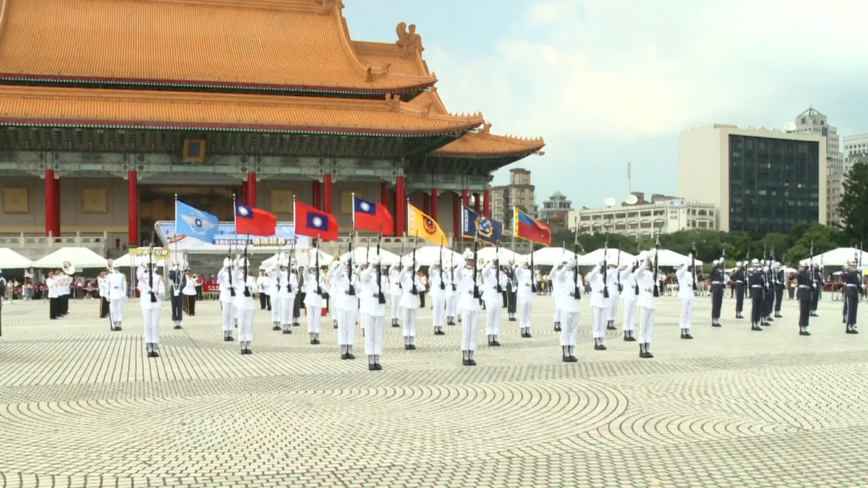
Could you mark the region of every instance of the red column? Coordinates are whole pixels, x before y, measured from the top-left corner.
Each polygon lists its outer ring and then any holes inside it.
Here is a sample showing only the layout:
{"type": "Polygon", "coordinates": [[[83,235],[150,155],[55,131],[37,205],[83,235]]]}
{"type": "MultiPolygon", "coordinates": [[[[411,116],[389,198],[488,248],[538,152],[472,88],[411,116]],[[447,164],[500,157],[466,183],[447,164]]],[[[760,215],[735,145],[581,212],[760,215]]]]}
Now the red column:
{"type": "Polygon", "coordinates": [[[461,238],[462,234],[461,223],[461,196],[457,193],[453,193],[453,235],[455,239],[461,238]]]}
{"type": "Polygon", "coordinates": [[[312,183],[312,206],[319,210],[323,209],[322,208],[322,201],[320,193],[321,184],[319,180],[313,180],[312,183]]]}
{"type": "Polygon", "coordinates": [[[55,195],[54,199],[55,209],[54,213],[55,217],[54,226],[55,224],[54,233],[55,236],[60,236],[62,231],[61,228],[61,219],[62,215],[61,208],[61,183],[59,179],[60,178],[56,178],[54,184],[54,191],[55,195]]]}
{"type": "Polygon", "coordinates": [[[483,212],[485,216],[489,218],[491,217],[490,204],[490,191],[485,188],[483,196],[483,212]]]}
{"type": "Polygon", "coordinates": [[[438,221],[438,197],[437,188],[432,188],[431,193],[430,202],[430,214],[433,220],[438,221]]]}
{"type": "Polygon", "coordinates": [[[57,205],[55,203],[56,194],[55,189],[55,179],[53,170],[46,170],[45,175],[45,235],[48,236],[52,233],[56,238],[55,222],[57,205]]]}
{"type": "Polygon", "coordinates": [[[406,200],[405,181],[405,176],[398,176],[396,179],[396,206],[394,218],[395,220],[395,235],[398,237],[402,237],[405,231],[407,202],[406,200]]]}
{"type": "Polygon", "coordinates": [[[385,207],[391,211],[390,192],[387,183],[383,182],[385,183],[381,183],[381,202],[385,207]]]}
{"type": "Polygon", "coordinates": [[[323,206],[322,208],[323,212],[331,214],[332,210],[332,174],[325,174],[323,178],[323,206]]]}
{"type": "Polygon", "coordinates": [[[256,173],[251,171],[248,175],[247,186],[245,194],[246,200],[246,205],[250,207],[257,207],[257,190],[256,173]]]}
{"type": "Polygon", "coordinates": [[[469,206],[469,199],[468,190],[463,188],[461,196],[462,201],[461,205],[464,206],[469,206]]]}
{"type": "Polygon", "coordinates": [[[481,210],[480,199],[480,195],[477,193],[473,193],[474,201],[474,211],[478,214],[481,210]]]}
{"type": "Polygon", "coordinates": [[[431,202],[428,193],[423,191],[422,193],[423,197],[423,212],[429,215],[431,215],[431,202]]]}
{"type": "Polygon", "coordinates": [[[139,213],[138,209],[139,205],[137,175],[137,171],[133,170],[128,172],[128,244],[139,244],[139,213]]]}

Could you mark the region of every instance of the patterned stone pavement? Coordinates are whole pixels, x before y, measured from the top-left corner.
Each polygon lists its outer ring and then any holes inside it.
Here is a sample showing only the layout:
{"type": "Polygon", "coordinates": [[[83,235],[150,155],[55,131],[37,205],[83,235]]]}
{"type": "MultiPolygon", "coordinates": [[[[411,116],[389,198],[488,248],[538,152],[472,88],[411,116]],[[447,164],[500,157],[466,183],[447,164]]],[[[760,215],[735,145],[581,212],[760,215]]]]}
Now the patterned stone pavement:
{"type": "Polygon", "coordinates": [[[710,328],[710,299],[698,299],[693,341],[679,340],[677,300],[661,298],[652,360],[638,359],[638,348],[610,331],[605,352],[592,350],[588,312],[581,315],[577,364],[562,364],[557,334],[552,331],[550,297],[537,299],[533,339],[521,339],[515,322],[505,322],[500,348],[480,347],[477,368],[461,367],[459,327],[448,327],[446,336],[432,336],[430,311],[421,312],[417,351],[404,351],[399,329],[387,328],[383,372],[367,372],[361,336],[357,339],[357,361],[341,361],[330,319],[320,346],[309,346],[304,322],[290,337],[271,331],[268,314],[257,311],[253,356],[240,356],[236,343],[222,343],[217,302],[200,303],[197,317],[185,319],[183,331],[172,330],[168,304],[163,305],[161,359],[145,358],[138,303],[127,302],[124,332],[108,332],[108,322],[96,319],[96,301],[73,302],[68,318],[50,323],[46,303],[5,304],[0,349],[0,487],[210,487],[214,486],[441,487],[868,487],[868,378],[868,336],[844,335],[839,302],[823,301],[810,338],[797,336],[795,302],[785,302],[785,317],[760,333],[749,332],[749,324],[731,319],[734,301],[726,298],[724,328],[710,328]]]}

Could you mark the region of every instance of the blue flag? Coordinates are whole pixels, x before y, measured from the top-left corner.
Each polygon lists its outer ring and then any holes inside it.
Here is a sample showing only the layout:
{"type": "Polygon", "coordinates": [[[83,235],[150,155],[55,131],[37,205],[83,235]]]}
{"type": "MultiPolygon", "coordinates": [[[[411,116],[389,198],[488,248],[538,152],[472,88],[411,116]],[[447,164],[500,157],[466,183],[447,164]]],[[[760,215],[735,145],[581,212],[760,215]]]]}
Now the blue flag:
{"type": "Polygon", "coordinates": [[[491,219],[480,213],[474,211],[468,207],[463,207],[463,237],[472,238],[478,235],[479,239],[493,244],[501,241],[502,237],[502,222],[491,219]]]}
{"type": "Polygon", "coordinates": [[[219,219],[215,216],[195,208],[177,200],[176,205],[176,224],[177,234],[197,239],[210,244],[214,242],[218,229],[219,219]]]}

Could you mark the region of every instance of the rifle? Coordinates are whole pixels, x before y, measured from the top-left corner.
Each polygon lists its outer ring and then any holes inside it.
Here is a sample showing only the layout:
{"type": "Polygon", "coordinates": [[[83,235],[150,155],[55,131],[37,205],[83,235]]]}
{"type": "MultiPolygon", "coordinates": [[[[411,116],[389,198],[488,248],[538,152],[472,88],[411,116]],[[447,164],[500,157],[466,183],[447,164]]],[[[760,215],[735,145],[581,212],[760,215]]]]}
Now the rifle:
{"type": "MultiPolygon", "coordinates": [[[[386,299],[381,287],[382,279],[382,268],[381,263],[377,263],[377,273],[376,277],[377,281],[378,297],[378,304],[386,304],[386,299]]],[[[380,244],[382,239],[382,235],[380,235],[377,242],[377,248],[376,255],[379,261],[380,249],[380,244]]]]}
{"type": "Polygon", "coordinates": [[[653,282],[654,280],[653,289],[653,297],[659,297],[660,295],[658,280],[659,262],[659,249],[660,243],[658,234],[656,238],[655,247],[654,265],[653,282]]]}
{"type": "Polygon", "coordinates": [[[439,263],[440,271],[440,289],[445,291],[445,284],[444,280],[445,276],[445,270],[443,266],[443,241],[441,236],[439,263]]]}
{"type": "Polygon", "coordinates": [[[413,263],[411,273],[411,279],[412,283],[411,290],[411,295],[418,295],[418,290],[416,284],[416,247],[418,240],[418,236],[414,241],[414,248],[412,253],[413,263]]]}
{"type": "Polygon", "coordinates": [[[291,293],[291,277],[293,270],[292,262],[292,258],[294,254],[294,250],[296,239],[293,239],[290,247],[290,251],[288,259],[287,282],[287,293],[291,293]]]}
{"type": "Polygon", "coordinates": [[[478,245],[478,231],[474,238],[474,250],[473,259],[474,263],[473,268],[473,280],[474,284],[473,289],[473,299],[479,299],[480,295],[478,285],[478,267],[477,263],[478,245]]]}
{"type": "Polygon", "coordinates": [[[148,274],[149,281],[150,299],[151,303],[155,303],[158,301],[155,293],[153,290],[153,279],[154,257],[153,251],[154,249],[153,244],[155,236],[153,231],[152,233],[149,251],[149,259],[148,274]]]}
{"type": "Polygon", "coordinates": [[[691,264],[692,272],[692,287],[695,293],[698,289],[696,280],[696,276],[695,257],[696,253],[695,240],[692,244],[691,264]]]}
{"type": "MultiPolygon", "coordinates": [[[[615,276],[616,276],[616,282],[618,291],[620,294],[623,290],[622,284],[620,280],[620,272],[617,272],[615,276]]],[[[621,251],[619,246],[616,263],[616,269],[620,269],[620,259],[621,251]]]]}
{"type": "Polygon", "coordinates": [[[530,265],[531,283],[532,293],[537,293],[537,288],[535,280],[534,269],[534,254],[532,249],[531,256],[530,261],[531,261],[530,265]]]}
{"type": "Polygon", "coordinates": [[[498,294],[502,293],[502,288],[500,284],[500,279],[499,256],[499,241],[495,243],[495,255],[494,260],[495,266],[495,270],[496,290],[498,294]]]}
{"type": "MultiPolygon", "coordinates": [[[[581,290],[579,286],[579,282],[578,278],[579,274],[578,259],[577,261],[578,253],[578,230],[577,228],[576,237],[574,243],[574,254],[576,257],[576,265],[573,271],[574,291],[574,297],[577,301],[581,299],[581,290]]],[[[530,280],[533,282],[533,272],[530,280]]]]}
{"type": "Polygon", "coordinates": [[[775,257],[774,248],[772,245],[771,250],[770,258],[771,258],[770,270],[772,278],[771,281],[772,285],[776,285],[777,283],[777,272],[774,270],[773,265],[774,267],[775,257]]]}
{"type": "Polygon", "coordinates": [[[349,281],[349,287],[347,293],[348,296],[355,296],[355,292],[353,284],[353,252],[354,236],[352,231],[350,235],[349,250],[349,256],[347,273],[349,281]]]}
{"type": "Polygon", "coordinates": [[[319,247],[318,249],[319,241],[319,237],[317,237],[314,242],[314,251],[316,252],[315,261],[315,274],[316,288],[315,293],[318,295],[322,295],[322,289],[321,291],[319,272],[320,274],[319,263],[319,247]]]}
{"type": "Polygon", "coordinates": [[[602,268],[601,272],[602,272],[603,283],[604,287],[603,291],[604,295],[604,298],[609,298],[609,293],[607,284],[608,262],[607,264],[608,252],[608,237],[605,242],[604,254],[602,268]]]}
{"type": "Polygon", "coordinates": [[[230,264],[227,270],[229,285],[230,296],[235,298],[236,294],[234,288],[232,276],[233,274],[233,268],[232,264],[233,262],[231,249],[232,245],[232,240],[230,239],[228,246],[228,253],[227,257],[229,260],[230,264]]]}
{"type": "Polygon", "coordinates": [[[815,286],[814,265],[813,267],[814,248],[813,241],[812,239],[809,253],[810,253],[809,261],[810,279],[810,284],[812,291],[815,286]]]}
{"type": "Polygon", "coordinates": [[[249,263],[248,258],[248,252],[249,234],[245,239],[245,244],[243,258],[244,259],[243,276],[244,289],[243,296],[246,297],[250,297],[251,295],[248,286],[248,267],[249,263]]]}

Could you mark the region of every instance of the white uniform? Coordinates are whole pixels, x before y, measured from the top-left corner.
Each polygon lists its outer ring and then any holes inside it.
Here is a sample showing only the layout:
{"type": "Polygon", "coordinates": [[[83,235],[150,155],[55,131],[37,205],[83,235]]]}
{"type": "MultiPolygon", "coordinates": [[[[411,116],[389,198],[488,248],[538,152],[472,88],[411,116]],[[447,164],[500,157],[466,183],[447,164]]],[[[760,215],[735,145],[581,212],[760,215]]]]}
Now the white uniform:
{"type": "Polygon", "coordinates": [[[532,316],[534,296],[533,291],[533,274],[530,268],[526,268],[523,266],[516,266],[515,273],[517,284],[517,304],[519,308],[519,323],[520,327],[524,333],[529,334],[532,326],[532,316]]]}
{"type": "Polygon", "coordinates": [[[115,269],[106,278],[111,321],[114,327],[118,329],[121,328],[123,320],[123,311],[124,303],[127,293],[127,283],[124,275],[115,269]]]}
{"type": "Polygon", "coordinates": [[[284,333],[290,334],[292,325],[295,321],[293,316],[295,299],[298,291],[298,282],[297,273],[293,270],[280,270],[275,273],[274,285],[272,290],[274,294],[272,302],[272,316],[275,316],[274,310],[277,309],[277,324],[282,328],[284,333]]]}
{"type": "Polygon", "coordinates": [[[500,321],[502,302],[502,294],[497,291],[497,286],[500,281],[502,286],[502,277],[499,268],[495,266],[493,261],[487,264],[482,272],[484,287],[483,285],[482,297],[486,307],[487,315],[487,332],[489,345],[499,345],[497,340],[500,330],[500,321]]]}
{"type": "Polygon", "coordinates": [[[455,319],[458,315],[458,305],[460,294],[458,290],[458,286],[460,279],[456,270],[460,271],[461,266],[459,265],[448,269],[448,273],[445,277],[446,287],[446,305],[447,325],[455,325],[455,319]]]}
{"type": "Polygon", "coordinates": [[[244,277],[243,271],[236,269],[236,274],[233,278],[233,285],[235,288],[235,296],[233,304],[238,321],[238,339],[241,346],[241,350],[243,354],[249,354],[253,336],[254,304],[253,296],[256,291],[256,281],[254,277],[250,276],[244,277]],[[246,287],[248,291],[247,297],[244,292],[246,287]]]}
{"type": "Polygon", "coordinates": [[[322,275],[320,274],[317,281],[317,274],[316,270],[307,269],[304,276],[305,290],[305,298],[304,302],[308,318],[308,331],[311,336],[311,344],[319,344],[319,335],[321,332],[321,314],[323,303],[322,295],[317,293],[318,288],[322,294],[325,290],[325,282],[322,275]]]}
{"type": "Polygon", "coordinates": [[[161,302],[165,297],[165,288],[160,276],[155,272],[142,269],[138,273],[138,288],[140,295],[140,303],[143,314],[144,336],[144,340],[147,346],[149,354],[153,357],[158,353],[159,335],[159,321],[161,309],[161,302]],[[154,297],[157,301],[152,301],[152,292],[154,297]]]}
{"type": "Polygon", "coordinates": [[[391,315],[391,320],[393,327],[397,327],[402,313],[400,307],[400,302],[402,294],[400,279],[399,280],[400,272],[396,264],[389,269],[389,280],[390,286],[388,294],[389,294],[391,315]]]}
{"type": "Polygon", "coordinates": [[[688,271],[688,264],[684,263],[676,272],[676,276],[678,280],[678,294],[681,304],[680,328],[682,329],[682,337],[690,337],[690,332],[692,324],[692,315],[695,298],[695,293],[693,287],[693,274],[688,271]]]}
{"type": "Polygon", "coordinates": [[[570,263],[554,269],[551,274],[552,284],[557,283],[557,288],[562,294],[559,302],[561,325],[561,336],[560,340],[565,362],[575,362],[575,347],[577,339],[578,318],[580,311],[580,297],[575,296],[576,281],[582,282],[581,277],[574,277],[574,264],[570,263]]]}
{"type": "Polygon", "coordinates": [[[358,312],[358,291],[359,285],[358,280],[346,264],[341,264],[329,271],[328,279],[334,294],[334,310],[338,323],[338,344],[342,350],[342,359],[347,359],[352,353],[352,347],[355,341],[355,325],[358,312]],[[352,285],[354,295],[348,294],[352,285]]]}
{"type": "Polygon", "coordinates": [[[236,319],[236,314],[234,305],[235,299],[235,287],[236,275],[235,270],[230,267],[224,267],[218,274],[217,279],[219,290],[219,299],[221,303],[223,311],[223,315],[222,328],[224,333],[224,337],[231,340],[232,333],[236,319]]]}
{"type": "Polygon", "coordinates": [[[379,303],[379,292],[388,293],[389,287],[389,281],[386,275],[381,273],[381,279],[378,289],[376,266],[365,268],[361,273],[358,293],[360,302],[361,324],[365,332],[365,353],[369,359],[369,369],[380,369],[379,367],[371,368],[371,365],[379,365],[379,357],[382,353],[383,349],[384,323],[386,312],[386,303],[379,303]]]}
{"type": "Polygon", "coordinates": [[[609,299],[605,297],[604,290],[605,286],[603,282],[603,276],[599,264],[588,274],[588,279],[591,289],[591,293],[590,304],[592,308],[594,324],[593,329],[593,337],[595,341],[595,348],[598,349],[602,347],[606,327],[608,304],[609,299]]]}
{"type": "Polygon", "coordinates": [[[620,273],[617,268],[611,268],[607,270],[607,285],[609,293],[609,299],[607,303],[607,326],[613,326],[617,317],[620,293],[619,288],[619,277],[620,273]]]}
{"type": "MultiPolygon", "coordinates": [[[[473,360],[473,353],[477,348],[478,326],[480,311],[480,304],[479,299],[474,297],[474,279],[473,281],[474,270],[465,266],[455,272],[458,279],[458,287],[459,291],[458,308],[462,316],[462,338],[461,347],[463,352],[468,355],[468,359],[473,360]]],[[[481,273],[477,273],[477,280],[476,287],[481,289],[481,273]]]]}
{"type": "Polygon", "coordinates": [[[424,284],[413,269],[406,267],[400,273],[399,278],[401,285],[402,294],[400,300],[400,306],[404,316],[403,333],[405,341],[405,348],[410,349],[415,349],[416,325],[417,313],[420,306],[420,298],[418,293],[424,290],[424,284]],[[413,295],[414,284],[417,293],[413,295]]]}
{"type": "Polygon", "coordinates": [[[643,343],[647,352],[649,346],[652,341],[654,324],[656,311],[656,300],[653,295],[654,280],[652,271],[642,266],[636,271],[636,281],[639,287],[639,294],[637,304],[639,308],[640,322],[640,335],[639,337],[640,347],[643,343]]]}
{"type": "Polygon", "coordinates": [[[270,298],[272,307],[271,308],[271,321],[273,326],[273,330],[279,330],[281,323],[281,307],[279,289],[280,274],[281,276],[282,272],[280,269],[267,272],[268,281],[267,286],[264,287],[265,292],[270,298]]]}
{"type": "Polygon", "coordinates": [[[620,272],[620,279],[623,289],[621,296],[624,304],[624,318],[623,329],[625,333],[625,338],[632,338],[632,334],[634,330],[636,307],[636,300],[638,296],[636,293],[636,283],[633,269],[628,267],[620,272]]]}
{"type": "Polygon", "coordinates": [[[447,324],[445,319],[447,312],[447,297],[452,294],[452,290],[451,283],[447,283],[448,277],[441,269],[432,267],[429,271],[430,285],[431,285],[429,293],[432,301],[433,326],[436,334],[442,333],[443,327],[447,324]]]}
{"type": "Polygon", "coordinates": [[[562,287],[558,280],[555,280],[553,276],[550,276],[551,280],[551,294],[553,298],[555,307],[554,318],[554,331],[562,331],[561,322],[561,315],[562,287]]]}

